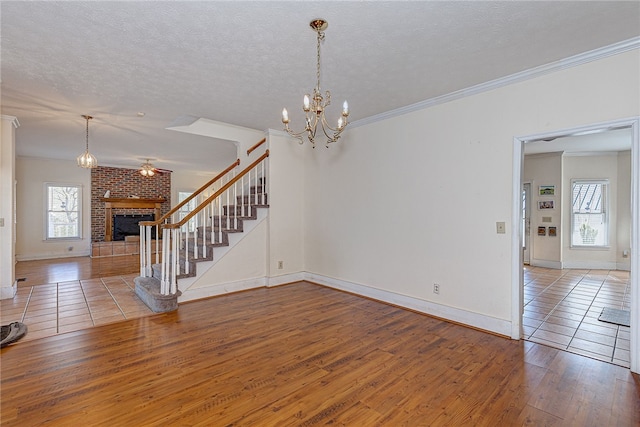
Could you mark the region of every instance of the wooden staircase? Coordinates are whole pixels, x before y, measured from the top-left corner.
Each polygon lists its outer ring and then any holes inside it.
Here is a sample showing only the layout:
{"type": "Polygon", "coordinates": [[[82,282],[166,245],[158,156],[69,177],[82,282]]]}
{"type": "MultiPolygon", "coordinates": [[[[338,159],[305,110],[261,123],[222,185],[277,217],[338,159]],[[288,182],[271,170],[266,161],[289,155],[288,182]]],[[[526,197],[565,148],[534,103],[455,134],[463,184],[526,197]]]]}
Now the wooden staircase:
{"type": "MultiPolygon", "coordinates": [[[[202,226],[197,227],[197,238],[183,239],[180,246],[179,263],[179,270],[177,274],[177,279],[197,276],[197,264],[202,262],[215,260],[215,248],[228,247],[230,243],[229,234],[234,233],[244,233],[244,221],[258,220],[258,208],[268,208],[267,195],[261,185],[250,187],[250,194],[244,196],[244,204],[238,195],[235,204],[223,206],[223,216],[216,215],[211,218],[212,225],[202,226]],[[200,252],[196,258],[196,247],[200,252]],[[260,200],[256,200],[256,194],[260,200]]],[[[152,265],[153,277],[161,277],[160,264],[152,265]]]]}
{"type": "Polygon", "coordinates": [[[213,268],[220,257],[217,253],[226,253],[238,239],[230,239],[230,235],[245,232],[245,224],[265,217],[258,214],[260,209],[268,209],[267,184],[267,162],[270,151],[266,150],[264,154],[239,173],[235,169],[240,163],[239,159],[223,172],[176,206],[167,214],[157,221],[140,222],[141,274],[134,280],[136,293],[155,313],[177,310],[177,298],[182,294],[178,287],[178,280],[197,277],[199,274],[197,264],[209,261],[208,268],[213,268]],[[156,255],[155,263],[152,262],[151,229],[156,226],[156,235],[162,235],[162,251],[155,251],[163,256],[156,255]],[[192,200],[200,201],[198,206],[178,221],[180,208],[192,200]],[[210,197],[205,196],[210,189],[213,193],[210,197]]]}

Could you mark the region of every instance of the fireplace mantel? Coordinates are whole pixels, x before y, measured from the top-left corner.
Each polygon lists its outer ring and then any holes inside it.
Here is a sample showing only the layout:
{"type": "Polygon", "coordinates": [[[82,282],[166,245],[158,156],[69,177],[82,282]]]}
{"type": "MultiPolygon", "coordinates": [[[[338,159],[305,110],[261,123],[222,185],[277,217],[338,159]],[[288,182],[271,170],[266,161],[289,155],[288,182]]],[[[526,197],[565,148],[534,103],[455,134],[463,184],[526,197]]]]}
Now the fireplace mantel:
{"type": "Polygon", "coordinates": [[[161,216],[161,205],[167,200],[163,198],[152,199],[140,198],[101,198],[100,200],[105,203],[105,241],[112,241],[113,221],[112,209],[116,208],[127,209],[154,209],[154,216],[157,221],[161,216]]]}

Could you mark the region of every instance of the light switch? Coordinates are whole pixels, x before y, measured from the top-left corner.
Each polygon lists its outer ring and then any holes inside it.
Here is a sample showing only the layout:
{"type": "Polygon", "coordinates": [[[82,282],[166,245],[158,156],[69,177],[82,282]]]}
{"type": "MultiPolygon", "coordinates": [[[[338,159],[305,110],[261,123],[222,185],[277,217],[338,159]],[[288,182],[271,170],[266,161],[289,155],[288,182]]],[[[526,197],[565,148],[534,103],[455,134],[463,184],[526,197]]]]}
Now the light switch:
{"type": "Polygon", "coordinates": [[[0,218],[0,227],[4,227],[4,218],[0,218]]]}
{"type": "Polygon", "coordinates": [[[506,229],[505,222],[496,222],[496,229],[498,234],[504,234],[506,233],[506,229]]]}

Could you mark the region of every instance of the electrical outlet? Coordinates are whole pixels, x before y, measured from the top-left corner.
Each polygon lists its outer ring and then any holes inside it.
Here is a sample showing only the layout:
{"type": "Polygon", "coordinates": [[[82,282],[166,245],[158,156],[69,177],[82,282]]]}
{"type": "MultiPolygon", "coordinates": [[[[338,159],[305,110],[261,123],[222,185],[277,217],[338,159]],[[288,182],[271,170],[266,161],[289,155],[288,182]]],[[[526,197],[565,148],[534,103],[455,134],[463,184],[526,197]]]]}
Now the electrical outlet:
{"type": "Polygon", "coordinates": [[[505,222],[496,222],[496,232],[499,234],[505,234],[506,230],[505,222]]]}
{"type": "Polygon", "coordinates": [[[433,288],[434,295],[435,294],[439,294],[440,292],[440,285],[436,283],[434,283],[433,288]]]}
{"type": "Polygon", "coordinates": [[[283,269],[283,261],[278,261],[278,269],[283,269]]]}

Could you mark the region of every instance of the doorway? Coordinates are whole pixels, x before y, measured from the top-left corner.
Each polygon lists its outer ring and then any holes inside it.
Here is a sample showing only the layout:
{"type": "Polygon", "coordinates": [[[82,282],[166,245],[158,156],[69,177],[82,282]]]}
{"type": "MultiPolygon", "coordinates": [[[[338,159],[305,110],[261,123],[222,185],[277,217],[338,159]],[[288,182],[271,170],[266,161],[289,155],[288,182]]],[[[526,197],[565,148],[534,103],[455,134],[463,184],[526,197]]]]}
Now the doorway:
{"type": "MultiPolygon", "coordinates": [[[[631,224],[640,224],[640,205],[639,198],[640,186],[638,182],[640,163],[640,154],[639,117],[617,121],[597,124],[589,126],[558,131],[550,133],[514,138],[514,175],[513,196],[514,204],[512,212],[513,222],[518,228],[512,235],[512,288],[513,292],[512,311],[512,338],[519,339],[524,337],[523,316],[525,302],[524,293],[524,286],[525,276],[523,268],[525,257],[525,231],[524,210],[525,204],[524,196],[523,167],[525,148],[525,144],[544,141],[553,143],[556,139],[571,136],[585,135],[623,129],[628,129],[631,135],[631,224]]],[[[640,360],[638,360],[640,337],[638,325],[640,318],[640,303],[638,277],[637,273],[639,268],[637,251],[640,244],[640,234],[637,227],[632,226],[630,241],[630,266],[628,306],[631,312],[631,327],[629,331],[629,352],[630,356],[629,367],[634,372],[638,372],[640,368],[640,360]]],[[[535,184],[529,188],[530,192],[535,191],[535,184]]],[[[533,256],[530,251],[529,257],[533,256]]]]}

